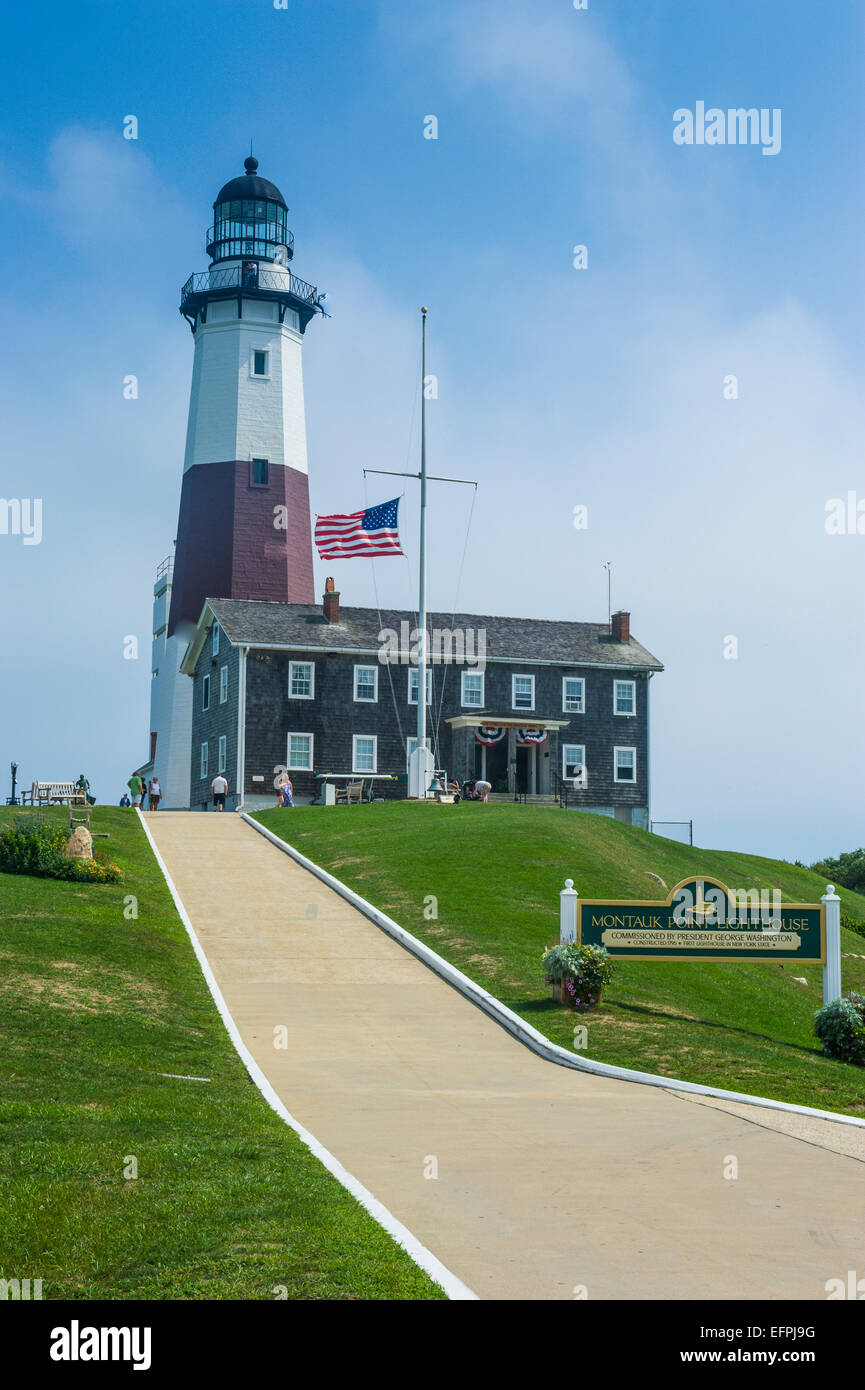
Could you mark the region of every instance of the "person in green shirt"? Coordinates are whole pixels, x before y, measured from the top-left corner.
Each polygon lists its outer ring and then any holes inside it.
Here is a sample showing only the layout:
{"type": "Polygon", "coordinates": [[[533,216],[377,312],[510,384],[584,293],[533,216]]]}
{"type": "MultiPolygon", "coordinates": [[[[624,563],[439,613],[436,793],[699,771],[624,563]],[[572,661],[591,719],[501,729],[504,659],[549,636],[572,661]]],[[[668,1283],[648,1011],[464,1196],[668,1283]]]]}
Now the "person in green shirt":
{"type": "Polygon", "coordinates": [[[130,795],[133,807],[140,806],[144,788],[142,780],[138,774],[133,774],[128,781],[127,786],[129,787],[130,795]]]}

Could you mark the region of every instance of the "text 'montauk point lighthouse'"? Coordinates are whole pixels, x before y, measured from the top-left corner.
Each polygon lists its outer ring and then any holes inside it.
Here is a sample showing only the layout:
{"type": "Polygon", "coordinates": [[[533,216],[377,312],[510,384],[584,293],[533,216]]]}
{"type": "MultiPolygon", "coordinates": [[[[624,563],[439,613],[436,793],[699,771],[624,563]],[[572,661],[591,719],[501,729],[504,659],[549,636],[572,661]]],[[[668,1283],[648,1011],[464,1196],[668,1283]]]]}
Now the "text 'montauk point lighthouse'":
{"type": "Polygon", "coordinates": [[[217,195],[207,241],[210,269],[190,276],[182,288],[180,310],[192,329],[195,346],[181,499],[174,556],[161,565],[154,590],[150,761],[143,770],[160,777],[165,807],[189,807],[192,707],[192,682],[178,670],[206,596],[312,604],[314,596],[302,366],[303,333],[320,305],[316,288],[292,274],[293,236],[287,228],[287,205],[278,187],[257,175],[258,160],[246,158],[244,174],[229,181],[217,195]]]}

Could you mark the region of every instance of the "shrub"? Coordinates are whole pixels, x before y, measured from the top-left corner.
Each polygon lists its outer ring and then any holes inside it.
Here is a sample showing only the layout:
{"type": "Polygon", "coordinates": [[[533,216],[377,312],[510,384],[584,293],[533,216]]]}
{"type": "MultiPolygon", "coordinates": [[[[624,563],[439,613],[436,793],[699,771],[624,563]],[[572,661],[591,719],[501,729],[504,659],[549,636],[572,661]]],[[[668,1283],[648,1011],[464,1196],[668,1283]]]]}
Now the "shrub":
{"type": "Polygon", "coordinates": [[[865,1065],[865,997],[850,990],[848,994],[825,1005],[816,1011],[814,1018],[814,1033],[821,1040],[824,1054],[834,1059],[861,1066],[865,1065]]]}
{"type": "Polygon", "coordinates": [[[865,848],[858,849],[841,853],[837,859],[827,858],[810,865],[812,871],[819,873],[826,881],[857,892],[865,892],[865,848]]]}
{"type": "Polygon", "coordinates": [[[58,877],[61,862],[65,860],[66,833],[59,824],[36,818],[18,817],[0,827],[0,870],[9,873],[31,874],[35,876],[58,877]]]}
{"type": "Polygon", "coordinates": [[[20,816],[0,826],[0,871],[12,874],[21,874],[81,882],[110,883],[120,881],[120,872],[116,865],[100,856],[99,861],[76,860],[66,857],[67,831],[61,824],[36,817],[20,816]]]}
{"type": "Polygon", "coordinates": [[[854,918],[847,914],[842,913],[840,920],[841,927],[848,930],[865,937],[865,922],[854,918]]]}

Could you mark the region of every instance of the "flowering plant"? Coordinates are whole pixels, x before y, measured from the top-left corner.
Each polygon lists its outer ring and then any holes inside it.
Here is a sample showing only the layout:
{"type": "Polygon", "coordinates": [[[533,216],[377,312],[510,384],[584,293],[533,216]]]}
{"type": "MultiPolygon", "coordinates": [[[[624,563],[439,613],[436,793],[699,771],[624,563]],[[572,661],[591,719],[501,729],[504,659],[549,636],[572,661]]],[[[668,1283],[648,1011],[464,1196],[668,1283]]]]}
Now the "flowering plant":
{"type": "Polygon", "coordinates": [[[612,979],[616,964],[610,960],[605,947],[567,942],[547,949],[543,954],[542,963],[547,983],[564,987],[576,1007],[590,1007],[599,1000],[602,989],[612,979]]]}
{"type": "Polygon", "coordinates": [[[116,864],[104,857],[101,850],[97,850],[98,860],[71,859],[66,855],[67,831],[59,822],[20,814],[0,826],[0,872],[94,883],[114,883],[120,880],[120,871],[116,864]]]}

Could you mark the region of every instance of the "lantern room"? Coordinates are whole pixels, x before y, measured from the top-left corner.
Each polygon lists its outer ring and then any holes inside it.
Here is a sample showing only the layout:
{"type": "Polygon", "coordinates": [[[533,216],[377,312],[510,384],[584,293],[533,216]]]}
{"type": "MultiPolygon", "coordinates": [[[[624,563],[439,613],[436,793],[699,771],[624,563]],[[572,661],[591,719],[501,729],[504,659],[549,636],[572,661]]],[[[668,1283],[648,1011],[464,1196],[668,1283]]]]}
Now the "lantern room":
{"type": "Polygon", "coordinates": [[[214,222],[208,233],[207,252],[213,263],[249,257],[284,265],[293,258],[293,237],[287,228],[287,207],[279,189],[269,181],[258,176],[258,161],[250,155],[244,162],[245,174],[234,178],[222,188],[213,205],[214,222]]]}

